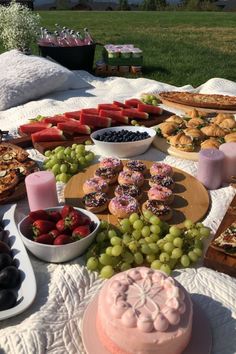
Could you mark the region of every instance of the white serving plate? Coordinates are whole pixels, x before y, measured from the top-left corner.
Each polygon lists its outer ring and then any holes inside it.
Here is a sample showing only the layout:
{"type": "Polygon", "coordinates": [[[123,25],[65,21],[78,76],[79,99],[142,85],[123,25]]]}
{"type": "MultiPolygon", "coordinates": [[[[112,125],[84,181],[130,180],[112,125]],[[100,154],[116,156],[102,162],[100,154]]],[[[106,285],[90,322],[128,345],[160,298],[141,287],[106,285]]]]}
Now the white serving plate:
{"type": "Polygon", "coordinates": [[[0,312],[0,321],[17,315],[21,313],[29,307],[33,302],[35,298],[37,290],[35,277],[33,269],[31,263],[24,245],[18,232],[15,221],[15,214],[16,204],[12,205],[7,205],[1,206],[1,214],[3,211],[3,220],[4,230],[9,232],[9,241],[11,248],[13,257],[21,274],[21,283],[18,290],[17,295],[17,304],[13,308],[6,310],[0,312]]]}

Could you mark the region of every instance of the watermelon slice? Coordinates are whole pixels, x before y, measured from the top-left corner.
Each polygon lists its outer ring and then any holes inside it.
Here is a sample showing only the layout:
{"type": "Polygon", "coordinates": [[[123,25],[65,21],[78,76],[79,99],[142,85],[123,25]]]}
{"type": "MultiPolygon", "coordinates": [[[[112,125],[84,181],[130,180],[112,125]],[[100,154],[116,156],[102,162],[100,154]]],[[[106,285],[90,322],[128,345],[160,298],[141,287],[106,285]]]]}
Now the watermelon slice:
{"type": "Polygon", "coordinates": [[[98,110],[100,111],[101,109],[106,110],[110,110],[117,111],[121,110],[121,107],[119,107],[113,104],[98,104],[98,110]]]}
{"type": "Polygon", "coordinates": [[[52,117],[45,117],[42,121],[42,122],[49,123],[54,124],[52,125],[57,125],[57,123],[62,122],[64,122],[69,120],[72,118],[69,118],[64,115],[56,115],[52,117]]]}
{"type": "Polygon", "coordinates": [[[114,105],[121,108],[129,108],[132,107],[128,105],[120,102],[118,101],[113,101],[113,105],[114,105]]]}
{"type": "Polygon", "coordinates": [[[127,118],[140,119],[147,119],[149,118],[149,114],[145,112],[141,112],[136,109],[132,108],[134,109],[123,109],[122,112],[123,115],[129,117],[127,118]]]}
{"type": "Polygon", "coordinates": [[[134,98],[132,99],[125,100],[125,105],[129,105],[127,106],[137,108],[139,103],[141,103],[143,102],[138,99],[134,98]]]}
{"type": "Polygon", "coordinates": [[[81,119],[80,120],[81,124],[83,124],[96,127],[110,127],[112,122],[112,119],[110,118],[97,116],[95,115],[84,113],[82,111],[81,115],[81,119]]]}
{"type": "Polygon", "coordinates": [[[82,109],[81,112],[90,114],[97,115],[99,114],[99,110],[96,108],[84,108],[86,109],[82,109]]]}
{"type": "Polygon", "coordinates": [[[63,134],[63,131],[58,129],[57,127],[51,127],[38,132],[34,133],[31,135],[32,141],[33,143],[37,142],[50,141],[60,141],[65,140],[65,138],[63,134]]]}
{"type": "Polygon", "coordinates": [[[57,124],[57,128],[62,130],[63,132],[70,133],[88,134],[92,133],[91,132],[91,130],[89,126],[87,125],[83,125],[78,121],[74,121],[76,122],[70,121],[72,122],[65,122],[59,123],[57,124]]]}
{"type": "Polygon", "coordinates": [[[157,106],[155,106],[148,104],[147,104],[142,103],[138,104],[138,111],[143,112],[145,112],[151,114],[159,115],[163,113],[163,109],[157,106]]]}
{"type": "Polygon", "coordinates": [[[129,124],[129,118],[125,116],[122,115],[122,111],[116,111],[104,110],[100,110],[99,115],[101,117],[107,117],[112,119],[112,121],[118,122],[126,124],[129,124]]]}
{"type": "Polygon", "coordinates": [[[66,112],[65,111],[64,116],[68,118],[72,118],[78,120],[80,119],[80,115],[81,111],[75,111],[71,112],[66,112]]]}
{"type": "Polygon", "coordinates": [[[49,123],[37,122],[34,123],[32,123],[21,125],[18,129],[19,133],[28,134],[26,135],[31,135],[31,134],[36,132],[41,131],[44,129],[49,128],[53,125],[49,123]]]}

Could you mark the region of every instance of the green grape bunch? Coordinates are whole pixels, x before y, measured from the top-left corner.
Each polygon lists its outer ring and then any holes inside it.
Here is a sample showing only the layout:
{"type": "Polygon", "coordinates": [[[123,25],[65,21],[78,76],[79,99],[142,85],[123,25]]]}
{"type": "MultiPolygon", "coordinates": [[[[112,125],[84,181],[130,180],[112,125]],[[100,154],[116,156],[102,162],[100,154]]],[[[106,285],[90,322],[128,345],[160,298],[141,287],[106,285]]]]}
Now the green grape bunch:
{"type": "Polygon", "coordinates": [[[99,232],[96,237],[96,241],[89,249],[86,255],[87,262],[86,265],[89,270],[99,272],[102,278],[110,278],[113,274],[141,265],[149,266],[154,269],[161,270],[169,275],[175,269],[179,267],[188,267],[199,260],[202,255],[203,243],[203,239],[210,235],[210,229],[201,223],[194,224],[191,220],[185,220],[183,229],[175,225],[170,226],[149,211],[145,211],[141,216],[136,213],[131,214],[129,218],[121,219],[116,227],[102,220],[99,232]]]}
{"type": "Polygon", "coordinates": [[[85,145],[81,144],[74,144],[70,147],[59,146],[52,150],[45,151],[44,155],[46,158],[43,164],[44,169],[47,170],[52,171],[55,176],[57,181],[60,182],[67,183],[72,176],[77,173],[81,170],[89,165],[93,161],[95,156],[93,152],[86,150],[85,145]]]}

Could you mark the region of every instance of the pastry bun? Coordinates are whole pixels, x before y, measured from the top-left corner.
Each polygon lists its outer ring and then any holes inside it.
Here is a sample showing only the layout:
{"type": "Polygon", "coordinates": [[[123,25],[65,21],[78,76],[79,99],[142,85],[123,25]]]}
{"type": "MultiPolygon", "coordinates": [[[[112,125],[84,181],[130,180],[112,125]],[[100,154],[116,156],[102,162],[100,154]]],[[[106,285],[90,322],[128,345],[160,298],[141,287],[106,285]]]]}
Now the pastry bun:
{"type": "Polygon", "coordinates": [[[170,122],[182,127],[183,126],[185,126],[185,120],[179,116],[177,115],[174,115],[170,116],[167,120],[166,118],[165,122],[170,122]]]}
{"type": "Polygon", "coordinates": [[[197,117],[195,118],[191,118],[188,122],[187,120],[186,126],[189,128],[198,128],[200,126],[204,125],[205,121],[201,118],[197,117]]]}
{"type": "Polygon", "coordinates": [[[192,139],[190,138],[191,137],[186,135],[182,132],[181,132],[174,136],[172,136],[167,139],[171,146],[175,147],[180,150],[190,152],[194,151],[194,147],[192,139]]]}
{"type": "Polygon", "coordinates": [[[177,131],[178,127],[178,125],[172,122],[164,122],[160,124],[159,123],[158,127],[160,130],[163,136],[164,137],[168,137],[172,135],[177,131]]]}
{"type": "Polygon", "coordinates": [[[236,142],[236,132],[235,132],[225,135],[224,139],[226,143],[231,142],[236,142]]]}
{"type": "Polygon", "coordinates": [[[215,124],[211,124],[211,125],[201,128],[201,132],[207,136],[212,137],[222,137],[226,135],[226,134],[225,130],[220,127],[219,126],[215,124]]]}
{"type": "Polygon", "coordinates": [[[201,149],[218,149],[220,145],[220,142],[213,138],[209,138],[211,139],[208,139],[202,142],[201,145],[201,149]]]}

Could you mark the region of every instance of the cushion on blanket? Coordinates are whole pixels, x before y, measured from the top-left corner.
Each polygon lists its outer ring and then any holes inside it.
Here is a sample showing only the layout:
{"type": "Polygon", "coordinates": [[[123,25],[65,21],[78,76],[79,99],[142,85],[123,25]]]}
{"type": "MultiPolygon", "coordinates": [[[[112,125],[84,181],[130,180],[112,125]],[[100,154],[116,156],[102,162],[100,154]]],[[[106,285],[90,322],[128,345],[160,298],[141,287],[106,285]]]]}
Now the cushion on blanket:
{"type": "Polygon", "coordinates": [[[62,91],[70,89],[78,89],[92,86],[71,71],[58,64],[41,57],[25,55],[17,50],[11,50],[0,55],[0,111],[37,99],[43,96],[56,91],[62,91]]]}

